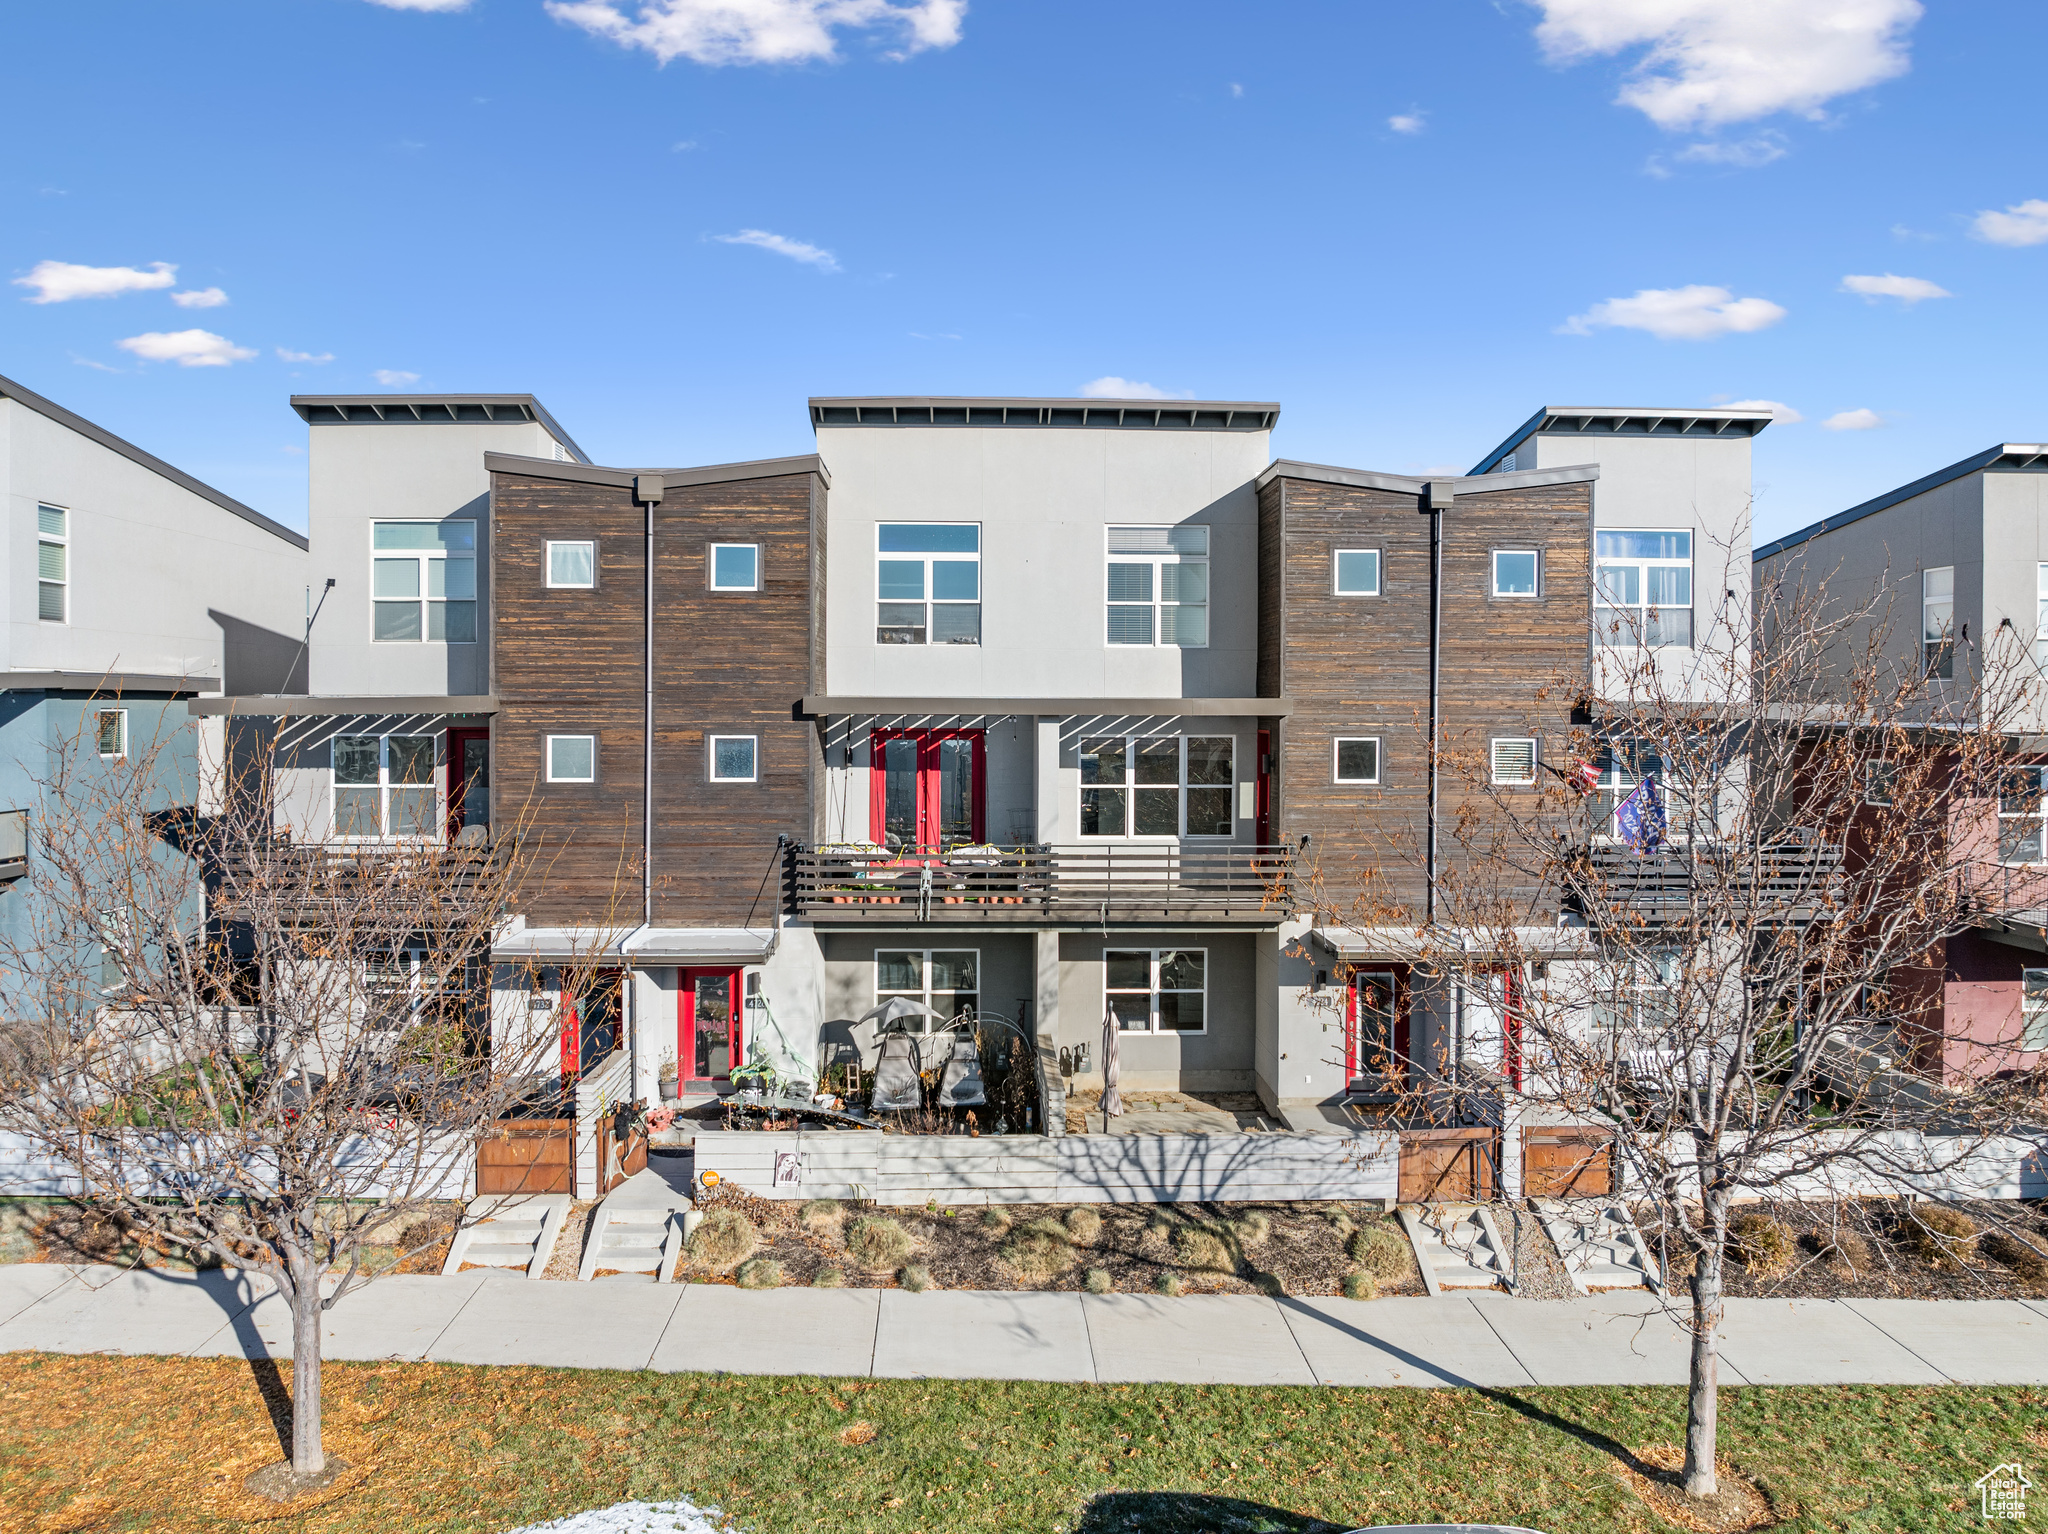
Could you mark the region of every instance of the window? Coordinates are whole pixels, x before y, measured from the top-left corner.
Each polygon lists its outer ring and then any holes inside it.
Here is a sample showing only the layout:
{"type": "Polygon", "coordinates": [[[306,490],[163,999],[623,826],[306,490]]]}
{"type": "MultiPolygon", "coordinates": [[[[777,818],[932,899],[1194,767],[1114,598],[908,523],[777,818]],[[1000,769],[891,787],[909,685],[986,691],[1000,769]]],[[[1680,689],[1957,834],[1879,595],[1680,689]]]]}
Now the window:
{"type": "Polygon", "coordinates": [[[1081,790],[1081,834],[1085,837],[1226,837],[1234,834],[1234,739],[1230,737],[1124,737],[1084,739],[1080,746],[1081,790]]]}
{"type": "Polygon", "coordinates": [[[1133,950],[1117,949],[1104,951],[1106,1006],[1115,1013],[1119,1032],[1198,1033],[1205,1032],[1206,996],[1206,950],[1133,950]]]}
{"type": "Polygon", "coordinates": [[[99,986],[104,993],[118,991],[126,985],[125,957],[135,947],[133,910],[125,905],[102,910],[99,914],[98,925],[99,936],[98,949],[99,986]]]}
{"type": "Polygon", "coordinates": [[[1356,784],[1377,785],[1380,780],[1380,744],[1377,738],[1337,738],[1334,742],[1334,781],[1341,784],[1356,784]]]}
{"type": "Polygon", "coordinates": [[[38,504],[38,617],[43,622],[68,623],[68,596],[69,574],[68,549],[68,513],[66,509],[46,504],[38,504]]]}
{"type": "Polygon", "coordinates": [[[1539,593],[1538,583],[1540,560],[1539,552],[1535,550],[1494,550],[1492,557],[1492,594],[1496,597],[1536,597],[1539,593]]]}
{"type": "Polygon", "coordinates": [[[1625,1048],[1642,1048],[1666,1037],[1677,1020],[1679,991],[1683,978],[1683,963],[1678,951],[1655,950],[1619,960],[1610,994],[1593,1009],[1594,1021],[1612,1043],[1625,1048]]]}
{"type": "Polygon", "coordinates": [[[708,749],[710,779],[714,782],[749,783],[757,781],[757,736],[709,736],[708,749]]]}
{"type": "Polygon", "coordinates": [[[1198,526],[1115,526],[1107,529],[1107,642],[1111,645],[1206,647],[1208,643],[1209,528],[1198,526]]]}
{"type": "Polygon", "coordinates": [[[1643,780],[1654,777],[1669,836],[1683,835],[1690,813],[1690,800],[1683,783],[1676,780],[1656,743],[1635,737],[1605,741],[1600,745],[1597,760],[1597,791],[1605,802],[1606,817],[1599,835],[1620,836],[1615,817],[1620,807],[1643,780]]]}
{"type": "Polygon", "coordinates": [[[1888,806],[1893,803],[1894,785],[1894,770],[1891,765],[1883,761],[1874,759],[1863,762],[1863,786],[1862,803],[1873,806],[1888,806]]]}
{"type": "Polygon", "coordinates": [[[1953,672],[1954,567],[1941,567],[1922,571],[1923,659],[1927,679],[1952,679],[1953,672]]]}
{"type": "Polygon", "coordinates": [[[715,591],[756,591],[760,589],[760,552],[757,544],[711,544],[709,550],[709,568],[710,588],[715,591]]]}
{"type": "Polygon", "coordinates": [[[436,747],[434,736],[336,736],[332,742],[333,824],[335,836],[355,839],[428,837],[436,835],[438,795],[435,779],[436,747]]]}
{"type": "Polygon", "coordinates": [[[981,637],[979,524],[882,524],[878,526],[877,593],[877,642],[883,644],[980,644],[981,637]]]}
{"type": "Polygon", "coordinates": [[[1527,787],[1535,785],[1537,773],[1537,741],[1532,738],[1497,738],[1491,741],[1491,780],[1494,785],[1527,787]]]}
{"type": "Polygon", "coordinates": [[[979,998],[979,955],[977,950],[893,950],[876,952],[876,998],[878,1004],[897,996],[926,1005],[939,1016],[905,1018],[904,1025],[914,1032],[926,1033],[965,1013],[977,1013],[979,998]]]}
{"type": "Polygon", "coordinates": [[[546,738],[546,775],[549,782],[574,783],[593,783],[595,778],[596,738],[592,735],[551,735],[546,738]]]}
{"type": "Polygon", "coordinates": [[[127,709],[105,709],[96,711],[95,720],[98,755],[104,759],[124,758],[128,753],[127,709]]]}
{"type": "Polygon", "coordinates": [[[2028,968],[2023,970],[2021,1050],[2029,1052],[2048,1051],[2048,968],[2028,968]]]}
{"type": "Polygon", "coordinates": [[[595,541],[591,540],[549,541],[546,545],[546,583],[549,588],[593,589],[596,583],[595,541]]]}
{"type": "Polygon", "coordinates": [[[1603,531],[1596,534],[1596,642],[1603,645],[1635,645],[1690,647],[1693,641],[1692,604],[1692,533],[1681,530],[1603,531]]]}
{"type": "Polygon", "coordinates": [[[2048,860],[2044,853],[2043,817],[2044,803],[2044,770],[2038,766],[2008,768],[2001,776],[1999,787],[2000,859],[2006,863],[2040,863],[2048,860]]]}
{"type": "Polygon", "coordinates": [[[428,642],[473,643],[476,639],[476,591],[475,522],[466,520],[373,522],[373,640],[377,642],[428,642]]]}
{"type": "Polygon", "coordinates": [[[1380,550],[1341,550],[1334,551],[1333,560],[1334,591],[1336,595],[1375,596],[1380,595],[1380,550]]]}
{"type": "Polygon", "coordinates": [[[2048,671],[2048,563],[2042,563],[2037,568],[2037,629],[2035,643],[2035,658],[2037,667],[2048,671]]]}

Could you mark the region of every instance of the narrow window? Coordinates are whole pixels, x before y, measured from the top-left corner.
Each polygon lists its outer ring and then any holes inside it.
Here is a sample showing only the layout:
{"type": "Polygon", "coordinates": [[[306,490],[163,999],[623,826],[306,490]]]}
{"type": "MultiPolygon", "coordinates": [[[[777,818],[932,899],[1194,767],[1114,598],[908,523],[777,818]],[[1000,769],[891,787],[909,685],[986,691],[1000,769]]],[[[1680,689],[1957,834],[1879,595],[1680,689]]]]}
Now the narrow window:
{"type": "Polygon", "coordinates": [[[596,752],[594,735],[551,735],[546,738],[547,781],[565,783],[593,783],[595,778],[596,752]]]}
{"type": "Polygon", "coordinates": [[[1496,738],[1491,743],[1491,782],[1500,786],[1533,786],[1536,780],[1537,742],[1532,738],[1496,738]]]}
{"type": "Polygon", "coordinates": [[[926,1033],[954,1018],[979,1012],[979,954],[977,950],[888,950],[875,953],[877,1004],[899,997],[929,1008],[937,1017],[918,1015],[904,1019],[904,1025],[912,1032],[926,1033]]]}
{"type": "Polygon", "coordinates": [[[1606,531],[1596,533],[1596,585],[1594,610],[1597,644],[1611,646],[1691,647],[1693,640],[1692,591],[1692,533],[1688,530],[1606,531]]]}
{"type": "Polygon", "coordinates": [[[1333,555],[1334,594],[1350,596],[1376,596],[1380,594],[1380,550],[1339,549],[1333,555]]]}
{"type": "Polygon", "coordinates": [[[883,644],[980,644],[981,636],[979,524],[883,524],[877,527],[877,642],[883,644]]]}
{"type": "Polygon", "coordinates": [[[709,736],[710,777],[712,782],[749,783],[757,781],[757,736],[709,736]]]}
{"type": "Polygon", "coordinates": [[[1206,1020],[1206,951],[1186,949],[1110,949],[1104,953],[1106,1008],[1115,1014],[1119,1032],[1176,1033],[1204,1033],[1206,1020]]]}
{"type": "Polygon", "coordinates": [[[709,550],[710,588],[715,591],[749,592],[760,590],[760,552],[757,544],[712,544],[709,550]]]}
{"type": "Polygon", "coordinates": [[[1380,743],[1377,737],[1349,737],[1334,740],[1333,781],[1342,784],[1377,785],[1380,780],[1380,743]]]}
{"type": "Polygon", "coordinates": [[[106,709],[97,711],[95,717],[98,755],[103,759],[124,758],[128,753],[127,709],[106,709]]]}
{"type": "Polygon", "coordinates": [[[1495,550],[1492,557],[1493,573],[1492,589],[1494,597],[1534,597],[1539,594],[1538,583],[1540,559],[1537,550],[1495,550]]]}
{"type": "Polygon", "coordinates": [[[1923,661],[1926,677],[1930,679],[1953,679],[1954,567],[1940,567],[1923,571],[1922,611],[1923,615],[1923,661]]]}
{"type": "Polygon", "coordinates": [[[2022,1021],[2021,1049],[2030,1052],[2048,1051],[2048,968],[2028,968],[2023,971],[2022,1021]]]}
{"type": "Polygon", "coordinates": [[[546,585],[551,588],[576,589],[594,589],[596,573],[595,542],[591,540],[547,541],[546,548],[546,585]]]}
{"type": "Polygon", "coordinates": [[[1235,834],[1233,736],[1161,737],[1118,736],[1082,740],[1080,751],[1080,823],[1083,837],[1220,838],[1235,834]]]}
{"type": "Polygon", "coordinates": [[[69,562],[68,557],[68,513],[66,509],[46,504],[38,504],[38,615],[41,622],[68,623],[69,562]]]}
{"type": "Polygon", "coordinates": [[[372,523],[372,570],[373,642],[413,642],[474,643],[477,632],[475,522],[466,520],[379,522],[372,523]]]}
{"type": "Polygon", "coordinates": [[[1862,799],[1864,804],[1874,806],[1888,806],[1893,803],[1894,787],[1894,772],[1891,765],[1881,760],[1867,760],[1863,763],[1864,783],[1862,799]]]}
{"type": "Polygon", "coordinates": [[[1106,642],[1111,645],[1206,647],[1209,641],[1209,528],[1200,525],[1111,527],[1107,531],[1106,597],[1107,601],[1106,642]]]}

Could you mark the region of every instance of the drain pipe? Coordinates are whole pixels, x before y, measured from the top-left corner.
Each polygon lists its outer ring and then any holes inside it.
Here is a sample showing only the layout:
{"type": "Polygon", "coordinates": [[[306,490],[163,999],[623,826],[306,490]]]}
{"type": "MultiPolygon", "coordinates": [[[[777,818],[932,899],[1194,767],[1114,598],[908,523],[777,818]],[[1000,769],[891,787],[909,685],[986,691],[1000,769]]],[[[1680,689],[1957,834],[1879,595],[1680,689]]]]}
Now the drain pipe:
{"type": "Polygon", "coordinates": [[[643,756],[643,904],[641,928],[652,927],[654,898],[653,835],[655,693],[654,688],[655,510],[665,494],[664,476],[657,474],[637,474],[634,479],[634,498],[646,507],[645,560],[645,630],[643,664],[644,685],[643,756]]]}
{"type": "Polygon", "coordinates": [[[1448,481],[1431,480],[1426,484],[1427,510],[1430,517],[1430,620],[1429,659],[1426,878],[1426,925],[1432,929],[1437,921],[1438,885],[1439,793],[1441,729],[1441,687],[1443,516],[1452,503],[1455,489],[1448,481]]]}

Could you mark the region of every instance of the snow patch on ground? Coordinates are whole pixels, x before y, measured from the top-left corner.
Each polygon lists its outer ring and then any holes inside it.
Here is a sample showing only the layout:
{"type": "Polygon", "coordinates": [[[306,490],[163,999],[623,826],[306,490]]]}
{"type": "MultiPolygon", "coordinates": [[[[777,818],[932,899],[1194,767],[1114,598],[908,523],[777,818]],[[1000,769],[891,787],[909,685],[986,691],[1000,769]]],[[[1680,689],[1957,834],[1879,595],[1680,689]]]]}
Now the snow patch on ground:
{"type": "Polygon", "coordinates": [[[507,1534],[740,1534],[736,1527],[717,1507],[701,1508],[687,1501],[650,1504],[636,1501],[618,1504],[508,1531],[507,1534]]]}

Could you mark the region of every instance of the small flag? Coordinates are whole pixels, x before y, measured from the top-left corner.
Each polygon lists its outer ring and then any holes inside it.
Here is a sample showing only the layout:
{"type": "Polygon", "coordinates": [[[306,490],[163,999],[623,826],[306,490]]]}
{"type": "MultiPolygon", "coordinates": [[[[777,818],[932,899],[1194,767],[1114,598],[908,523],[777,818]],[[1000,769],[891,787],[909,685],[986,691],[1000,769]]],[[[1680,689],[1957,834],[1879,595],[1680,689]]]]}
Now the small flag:
{"type": "Polygon", "coordinates": [[[1591,794],[1600,787],[1601,773],[1597,766],[1582,759],[1573,758],[1570,771],[1570,780],[1581,794],[1591,794]]]}
{"type": "Polygon", "coordinates": [[[1640,856],[1659,850],[1665,838],[1666,818],[1661,796],[1654,777],[1646,777],[1622,802],[1616,812],[1616,826],[1621,839],[1640,856]]]}

